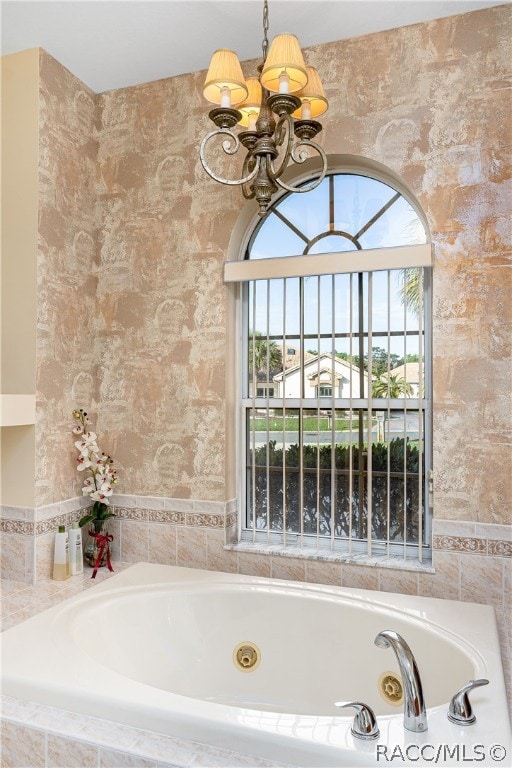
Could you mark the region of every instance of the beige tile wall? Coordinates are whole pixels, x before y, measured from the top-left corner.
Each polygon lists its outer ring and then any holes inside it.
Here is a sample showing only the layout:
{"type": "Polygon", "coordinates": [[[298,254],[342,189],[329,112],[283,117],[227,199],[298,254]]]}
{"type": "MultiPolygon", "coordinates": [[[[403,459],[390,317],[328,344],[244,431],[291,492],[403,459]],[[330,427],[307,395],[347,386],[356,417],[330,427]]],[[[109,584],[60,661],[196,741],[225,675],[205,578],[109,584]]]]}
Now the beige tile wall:
{"type": "MultiPolygon", "coordinates": [[[[394,560],[364,559],[356,564],[354,560],[343,556],[316,557],[307,552],[295,553],[273,547],[271,551],[249,545],[232,545],[226,532],[232,524],[233,504],[212,503],[210,512],[194,510],[194,502],[160,498],[160,509],[147,508],[155,499],[132,498],[131,503],[140,503],[143,507],[129,506],[131,497],[123,496],[124,506],[112,506],[117,516],[108,527],[115,538],[112,547],[113,560],[126,564],[144,561],[274,578],[425,596],[486,604],[494,607],[500,631],[500,641],[509,690],[512,697],[512,634],[509,629],[512,609],[512,527],[467,522],[463,529],[464,536],[456,536],[460,524],[455,521],[435,520],[432,567],[412,564],[405,568],[394,560]]],[[[61,511],[74,505],[71,500],[63,505],[54,505],[39,514],[47,519],[33,523],[35,533],[31,538],[25,535],[27,521],[1,519],[0,528],[12,530],[0,534],[8,543],[2,553],[2,576],[22,582],[43,584],[51,578],[55,529],[59,522],[68,525],[84,511],[61,511]],[[29,571],[21,573],[20,553],[29,548],[28,539],[34,549],[29,571]],[[57,515],[49,518],[52,509],[57,515]]],[[[3,607],[9,611],[16,607],[16,597],[11,597],[3,607]]],[[[31,609],[30,604],[18,606],[18,610],[31,609]]],[[[48,589],[51,594],[54,583],[50,581],[48,589]]],[[[26,600],[33,593],[25,593],[26,600]]]]}

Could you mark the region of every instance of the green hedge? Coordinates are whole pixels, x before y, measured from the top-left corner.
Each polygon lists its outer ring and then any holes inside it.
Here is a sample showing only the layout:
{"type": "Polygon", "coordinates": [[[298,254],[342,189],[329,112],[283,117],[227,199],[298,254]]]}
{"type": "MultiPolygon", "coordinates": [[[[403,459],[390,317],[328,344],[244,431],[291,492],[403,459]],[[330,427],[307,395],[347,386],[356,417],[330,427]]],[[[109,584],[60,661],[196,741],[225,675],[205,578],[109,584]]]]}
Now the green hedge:
{"type": "MultiPolygon", "coordinates": [[[[368,453],[366,444],[362,447],[340,444],[335,446],[334,489],[331,467],[331,446],[304,445],[302,449],[303,457],[303,517],[305,533],[331,535],[331,498],[335,498],[334,536],[347,537],[352,524],[352,537],[366,539],[368,535],[368,453]]],[[[372,455],[372,508],[371,539],[386,540],[388,533],[388,493],[389,497],[389,536],[392,541],[403,541],[405,530],[409,544],[418,542],[418,521],[420,452],[416,443],[405,442],[403,438],[397,438],[388,443],[373,443],[371,447],[372,455]]],[[[265,529],[267,519],[267,499],[271,531],[283,531],[283,499],[285,499],[286,531],[294,532],[300,531],[300,490],[299,483],[300,449],[298,445],[291,445],[284,451],[285,475],[283,486],[283,448],[277,448],[274,440],[254,450],[255,470],[251,469],[253,454],[251,450],[247,476],[249,508],[249,523],[252,524],[253,480],[255,484],[256,528],[265,529]]]]}

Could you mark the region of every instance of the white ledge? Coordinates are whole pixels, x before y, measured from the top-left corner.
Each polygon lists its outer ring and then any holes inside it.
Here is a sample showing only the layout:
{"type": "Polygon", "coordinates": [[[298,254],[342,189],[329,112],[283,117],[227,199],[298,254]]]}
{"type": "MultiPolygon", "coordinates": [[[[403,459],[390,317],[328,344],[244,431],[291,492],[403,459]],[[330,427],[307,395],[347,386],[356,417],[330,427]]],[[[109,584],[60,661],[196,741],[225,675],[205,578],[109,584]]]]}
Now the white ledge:
{"type": "Polygon", "coordinates": [[[223,546],[226,550],[307,560],[362,565],[368,567],[377,567],[387,569],[428,573],[434,573],[435,569],[430,560],[419,561],[414,559],[408,560],[395,556],[369,556],[363,553],[351,554],[329,550],[303,549],[288,547],[279,544],[271,545],[243,541],[223,546]]]}
{"type": "Polygon", "coordinates": [[[2,394],[0,397],[0,427],[20,426],[31,425],[35,424],[36,404],[36,399],[35,395],[18,394],[2,394]]]}

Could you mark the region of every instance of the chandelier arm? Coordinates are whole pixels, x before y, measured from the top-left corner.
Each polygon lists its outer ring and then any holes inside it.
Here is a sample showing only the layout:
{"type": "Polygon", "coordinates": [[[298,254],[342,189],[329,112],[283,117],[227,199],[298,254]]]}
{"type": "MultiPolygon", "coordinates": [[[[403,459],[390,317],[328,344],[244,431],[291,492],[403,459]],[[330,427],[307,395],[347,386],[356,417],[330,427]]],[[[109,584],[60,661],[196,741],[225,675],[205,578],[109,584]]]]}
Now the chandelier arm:
{"type": "MultiPolygon", "coordinates": [[[[298,187],[287,184],[278,177],[280,176],[274,176],[274,171],[272,171],[272,177],[276,184],[287,191],[301,193],[310,191],[318,187],[325,177],[327,170],[327,158],[325,152],[317,143],[307,139],[304,139],[296,144],[293,148],[291,155],[294,162],[298,164],[305,162],[309,157],[308,153],[303,151],[299,152],[299,147],[303,146],[311,148],[319,154],[322,160],[322,169],[319,177],[313,180],[309,183],[303,186],[298,187]]],[[[270,165],[273,161],[269,160],[270,165]]]]}
{"type": "MultiPolygon", "coordinates": [[[[248,175],[258,171],[260,160],[255,156],[249,152],[245,158],[242,173],[248,175]]],[[[250,187],[248,181],[242,185],[242,192],[245,199],[249,200],[255,198],[255,190],[252,184],[250,187]]]]}
{"type": "MultiPolygon", "coordinates": [[[[211,178],[223,184],[233,186],[238,186],[246,184],[256,177],[258,169],[257,165],[246,175],[239,179],[234,180],[226,179],[218,175],[211,169],[206,160],[205,155],[205,149],[208,142],[215,137],[220,136],[224,136],[228,137],[222,143],[222,148],[225,153],[229,155],[235,155],[238,151],[241,145],[238,137],[227,128],[220,128],[211,132],[204,137],[200,146],[200,160],[204,169],[211,178]]],[[[243,174],[248,166],[247,156],[244,162],[243,174]]]]}
{"type": "Polygon", "coordinates": [[[242,186],[242,190],[243,196],[246,200],[249,200],[254,199],[255,195],[255,191],[245,186],[242,186]]]}
{"type": "Polygon", "coordinates": [[[274,170],[274,165],[270,156],[267,156],[267,172],[272,181],[277,181],[278,177],[283,173],[287,166],[291,157],[293,157],[293,144],[294,138],[293,123],[293,119],[289,114],[285,114],[279,120],[276,126],[274,135],[275,139],[275,143],[277,147],[281,147],[287,136],[287,143],[284,155],[278,168],[274,170]]]}

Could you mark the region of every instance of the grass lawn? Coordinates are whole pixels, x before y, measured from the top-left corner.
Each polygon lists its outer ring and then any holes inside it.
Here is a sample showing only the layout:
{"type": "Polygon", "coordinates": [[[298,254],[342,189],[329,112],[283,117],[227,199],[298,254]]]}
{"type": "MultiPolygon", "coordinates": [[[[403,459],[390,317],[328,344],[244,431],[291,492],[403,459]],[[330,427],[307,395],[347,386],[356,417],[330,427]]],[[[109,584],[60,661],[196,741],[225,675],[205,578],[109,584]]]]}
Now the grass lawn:
{"type": "MultiPolygon", "coordinates": [[[[283,431],[283,417],[269,417],[267,426],[267,418],[256,417],[252,422],[255,431],[283,431]]],[[[307,432],[314,431],[331,431],[332,425],[327,417],[318,417],[303,417],[302,427],[303,431],[307,432]]],[[[297,432],[299,426],[298,417],[285,417],[284,429],[287,431],[297,432]]],[[[340,418],[335,420],[335,430],[338,431],[350,429],[350,420],[340,418]]],[[[353,429],[358,428],[358,419],[353,419],[352,424],[353,429]]],[[[366,428],[366,418],[363,423],[366,428]]],[[[376,424],[375,419],[372,424],[376,424]]]]}

